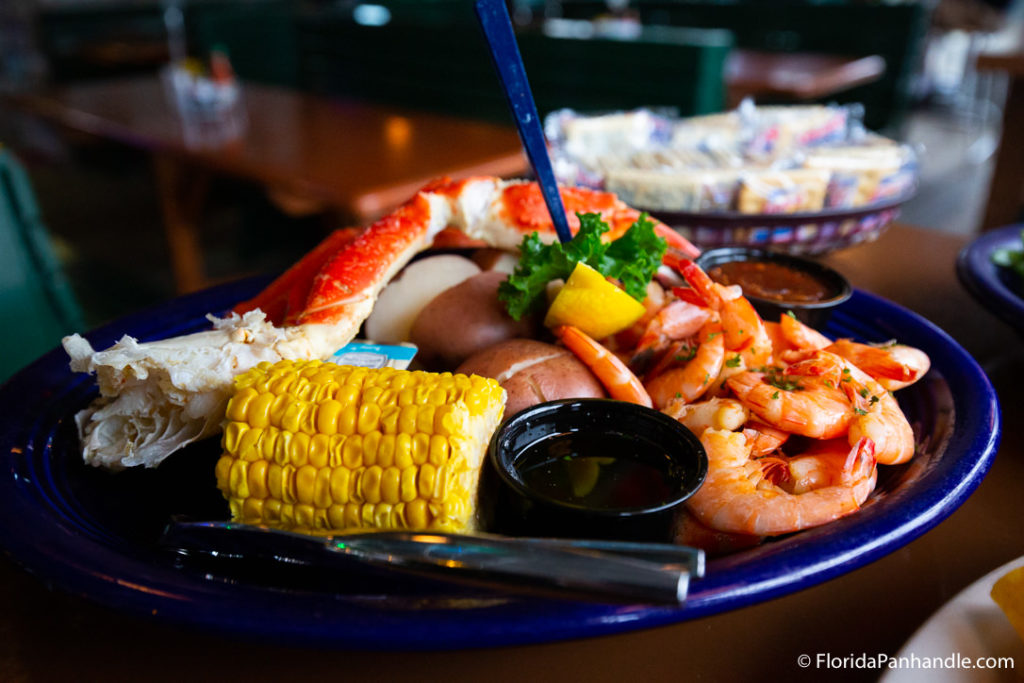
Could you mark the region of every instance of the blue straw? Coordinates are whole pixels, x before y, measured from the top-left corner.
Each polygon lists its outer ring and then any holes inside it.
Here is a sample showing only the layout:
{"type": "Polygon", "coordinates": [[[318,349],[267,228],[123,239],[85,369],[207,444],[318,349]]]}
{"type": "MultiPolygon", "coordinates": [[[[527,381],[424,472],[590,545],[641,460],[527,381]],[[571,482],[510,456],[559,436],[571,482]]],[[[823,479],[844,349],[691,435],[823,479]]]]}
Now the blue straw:
{"type": "Polygon", "coordinates": [[[504,0],[475,0],[475,10],[489,46],[494,64],[498,72],[523,145],[537,179],[560,241],[568,242],[572,237],[547,149],[543,132],[509,14],[504,0]]]}

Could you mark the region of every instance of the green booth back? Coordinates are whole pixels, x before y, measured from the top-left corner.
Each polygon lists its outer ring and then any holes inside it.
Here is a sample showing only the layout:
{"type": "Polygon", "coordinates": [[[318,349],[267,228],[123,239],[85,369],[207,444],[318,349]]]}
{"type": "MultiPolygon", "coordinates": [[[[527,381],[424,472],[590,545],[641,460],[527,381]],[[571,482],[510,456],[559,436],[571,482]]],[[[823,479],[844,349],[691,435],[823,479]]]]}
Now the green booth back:
{"type": "Polygon", "coordinates": [[[82,316],[54,253],[46,230],[40,219],[38,208],[25,170],[9,151],[0,148],[0,326],[5,334],[4,353],[0,355],[0,383],[40,355],[59,344],[62,336],[83,330],[82,316]]]}

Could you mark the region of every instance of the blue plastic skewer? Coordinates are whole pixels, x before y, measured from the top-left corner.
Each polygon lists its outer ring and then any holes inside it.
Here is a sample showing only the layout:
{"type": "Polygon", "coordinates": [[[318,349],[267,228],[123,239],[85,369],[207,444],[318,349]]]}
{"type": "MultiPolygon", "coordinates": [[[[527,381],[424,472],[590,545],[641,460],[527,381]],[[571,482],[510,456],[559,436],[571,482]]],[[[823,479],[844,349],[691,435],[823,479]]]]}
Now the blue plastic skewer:
{"type": "Polygon", "coordinates": [[[510,17],[504,0],[475,0],[475,10],[488,43],[495,66],[498,72],[523,145],[535,174],[560,241],[567,242],[572,236],[547,149],[545,139],[520,52],[515,37],[510,17]]]}

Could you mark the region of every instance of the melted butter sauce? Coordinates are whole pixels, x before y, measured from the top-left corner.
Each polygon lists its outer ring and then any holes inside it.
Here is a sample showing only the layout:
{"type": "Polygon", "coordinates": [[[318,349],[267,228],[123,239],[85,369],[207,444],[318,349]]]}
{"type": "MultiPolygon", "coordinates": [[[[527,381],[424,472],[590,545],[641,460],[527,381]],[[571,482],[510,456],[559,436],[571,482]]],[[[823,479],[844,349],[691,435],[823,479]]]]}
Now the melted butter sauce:
{"type": "Polygon", "coordinates": [[[681,480],[674,469],[679,467],[660,446],[641,437],[602,432],[569,432],[549,436],[530,445],[516,459],[516,466],[523,483],[552,500],[605,510],[655,507],[668,502],[677,494],[671,483],[681,480]]]}

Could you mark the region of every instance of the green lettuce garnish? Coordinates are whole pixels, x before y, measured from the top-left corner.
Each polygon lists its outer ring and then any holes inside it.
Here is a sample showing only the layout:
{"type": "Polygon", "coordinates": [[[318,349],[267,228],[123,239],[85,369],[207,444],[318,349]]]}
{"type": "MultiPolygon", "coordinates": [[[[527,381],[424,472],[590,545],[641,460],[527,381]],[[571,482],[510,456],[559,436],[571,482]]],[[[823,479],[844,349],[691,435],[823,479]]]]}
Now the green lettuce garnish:
{"type": "Polygon", "coordinates": [[[645,299],[647,286],[653,277],[667,248],[667,241],[655,234],[653,222],[644,214],[619,238],[609,243],[602,242],[601,236],[610,229],[598,213],[577,214],[580,221],[580,229],[568,243],[543,244],[536,232],[524,237],[520,249],[520,261],[509,278],[499,286],[498,297],[505,304],[510,316],[517,320],[544,305],[547,283],[556,279],[567,279],[578,262],[582,261],[604,275],[619,280],[625,291],[637,301],[645,299]]]}
{"type": "MultiPolygon", "coordinates": [[[[991,260],[996,265],[1009,268],[1016,272],[1019,276],[1024,277],[1024,249],[1018,247],[1008,248],[995,249],[991,255],[991,260]]],[[[1024,230],[1021,233],[1022,242],[1024,242],[1024,230]]]]}

